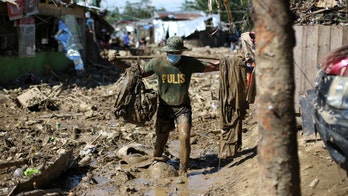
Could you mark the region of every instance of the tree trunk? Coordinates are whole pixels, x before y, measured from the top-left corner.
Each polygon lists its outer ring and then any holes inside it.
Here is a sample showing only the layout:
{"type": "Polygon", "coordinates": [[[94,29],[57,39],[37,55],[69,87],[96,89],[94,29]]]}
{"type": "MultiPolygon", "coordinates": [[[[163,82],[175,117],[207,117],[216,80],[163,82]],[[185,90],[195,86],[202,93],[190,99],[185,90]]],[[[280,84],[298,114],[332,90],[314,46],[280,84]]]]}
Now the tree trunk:
{"type": "Polygon", "coordinates": [[[283,0],[254,0],[253,4],[256,38],[256,79],[257,89],[256,112],[259,134],[258,155],[258,159],[260,167],[259,188],[259,195],[301,195],[299,172],[299,161],[297,151],[297,135],[294,104],[294,87],[293,49],[295,42],[294,31],[292,27],[293,23],[293,17],[290,11],[289,1],[283,0]]]}

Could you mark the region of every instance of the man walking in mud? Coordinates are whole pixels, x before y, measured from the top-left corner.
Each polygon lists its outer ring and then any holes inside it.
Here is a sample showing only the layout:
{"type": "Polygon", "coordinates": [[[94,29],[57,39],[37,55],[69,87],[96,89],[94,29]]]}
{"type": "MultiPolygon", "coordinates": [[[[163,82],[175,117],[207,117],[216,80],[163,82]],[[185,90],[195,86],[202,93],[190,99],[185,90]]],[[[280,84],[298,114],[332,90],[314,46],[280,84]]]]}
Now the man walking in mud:
{"type": "Polygon", "coordinates": [[[182,181],[187,177],[188,163],[191,149],[190,142],[190,135],[192,120],[192,111],[189,94],[189,88],[192,74],[195,73],[218,71],[219,69],[219,62],[210,63],[200,61],[195,58],[187,56],[183,56],[183,51],[188,50],[184,46],[183,39],[178,36],[173,36],[167,39],[167,45],[160,49],[167,54],[160,57],[156,57],[150,60],[145,66],[143,76],[146,77],[156,73],[158,81],[159,104],[157,112],[156,122],[155,126],[156,130],[156,140],[154,150],[154,159],[161,159],[166,144],[168,140],[170,131],[175,129],[175,124],[176,122],[180,141],[179,154],[180,163],[179,168],[179,175],[182,181]]]}

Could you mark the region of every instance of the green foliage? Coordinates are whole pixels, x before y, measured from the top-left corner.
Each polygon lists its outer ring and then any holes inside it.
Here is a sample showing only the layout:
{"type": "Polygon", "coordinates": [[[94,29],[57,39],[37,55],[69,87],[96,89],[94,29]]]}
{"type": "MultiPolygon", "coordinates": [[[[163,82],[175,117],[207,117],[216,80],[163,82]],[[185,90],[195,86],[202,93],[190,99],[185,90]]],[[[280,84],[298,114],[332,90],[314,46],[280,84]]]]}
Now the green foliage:
{"type": "MultiPolygon", "coordinates": [[[[136,3],[131,3],[127,0],[123,12],[120,12],[119,8],[116,7],[114,10],[110,11],[106,19],[111,25],[115,20],[144,19],[151,18],[154,11],[167,11],[163,8],[157,9],[153,6],[151,6],[151,0],[140,0],[136,3]]],[[[230,6],[233,18],[233,21],[236,25],[240,32],[251,31],[254,25],[252,17],[252,0],[230,0],[230,6]]],[[[182,10],[186,11],[195,10],[199,10],[209,13],[208,0],[185,0],[181,7],[182,10]]],[[[213,0],[212,5],[212,14],[218,14],[218,7],[217,2],[221,3],[220,4],[220,11],[221,21],[229,23],[228,18],[227,11],[223,3],[223,0],[213,0]]]]}
{"type": "Polygon", "coordinates": [[[110,11],[110,13],[106,18],[107,21],[112,24],[116,20],[134,20],[151,18],[154,11],[165,11],[165,8],[157,9],[153,6],[151,6],[151,0],[139,0],[139,2],[133,3],[128,2],[130,1],[126,1],[126,4],[123,10],[123,12],[120,12],[119,8],[116,7],[114,10],[110,11]]]}
{"type": "Polygon", "coordinates": [[[127,0],[126,5],[123,14],[127,15],[129,17],[131,16],[137,19],[138,18],[150,18],[152,14],[152,13],[155,9],[155,7],[154,6],[150,6],[151,2],[151,0],[142,0],[138,3],[131,3],[128,1],[127,0]]]}
{"type": "Polygon", "coordinates": [[[113,21],[119,20],[121,15],[119,10],[116,6],[116,8],[114,8],[114,10],[108,12],[108,14],[105,18],[105,19],[108,23],[112,24],[115,22],[113,21]]]}
{"type": "MultiPolygon", "coordinates": [[[[243,32],[245,31],[249,31],[253,28],[254,22],[253,24],[252,13],[252,0],[230,0],[230,6],[233,18],[233,20],[237,26],[239,30],[243,32]]],[[[182,6],[183,11],[184,10],[201,10],[207,13],[209,13],[209,9],[208,2],[207,0],[185,0],[185,1],[182,6]]],[[[212,14],[218,14],[218,6],[217,1],[219,2],[220,6],[220,11],[221,21],[228,23],[228,14],[226,9],[223,3],[223,0],[213,0],[212,5],[212,14]]]]}

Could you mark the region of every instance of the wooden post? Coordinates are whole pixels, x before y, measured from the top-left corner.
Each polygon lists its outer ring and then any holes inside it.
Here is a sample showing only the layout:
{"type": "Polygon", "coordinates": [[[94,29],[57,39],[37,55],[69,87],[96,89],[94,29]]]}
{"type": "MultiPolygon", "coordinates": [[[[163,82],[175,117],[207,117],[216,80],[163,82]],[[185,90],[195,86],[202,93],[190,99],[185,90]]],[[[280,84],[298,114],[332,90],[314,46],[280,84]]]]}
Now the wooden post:
{"type": "Polygon", "coordinates": [[[256,38],[256,84],[257,88],[256,113],[259,133],[258,158],[260,166],[259,187],[259,195],[266,195],[270,196],[275,195],[301,195],[301,191],[299,173],[299,161],[297,151],[297,134],[294,105],[294,92],[293,49],[295,42],[294,31],[292,27],[293,21],[293,17],[291,17],[289,1],[279,0],[264,0],[262,1],[254,0],[253,4],[256,38]]]}

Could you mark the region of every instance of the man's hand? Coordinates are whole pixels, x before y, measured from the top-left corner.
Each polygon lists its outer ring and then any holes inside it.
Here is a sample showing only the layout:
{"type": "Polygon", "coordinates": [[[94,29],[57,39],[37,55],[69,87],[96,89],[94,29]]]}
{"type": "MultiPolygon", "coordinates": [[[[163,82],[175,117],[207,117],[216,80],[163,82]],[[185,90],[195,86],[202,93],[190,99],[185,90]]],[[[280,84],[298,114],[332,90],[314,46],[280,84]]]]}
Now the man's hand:
{"type": "Polygon", "coordinates": [[[207,72],[218,71],[219,69],[219,67],[220,61],[217,61],[213,62],[208,62],[208,64],[205,68],[203,72],[207,72]]]}

